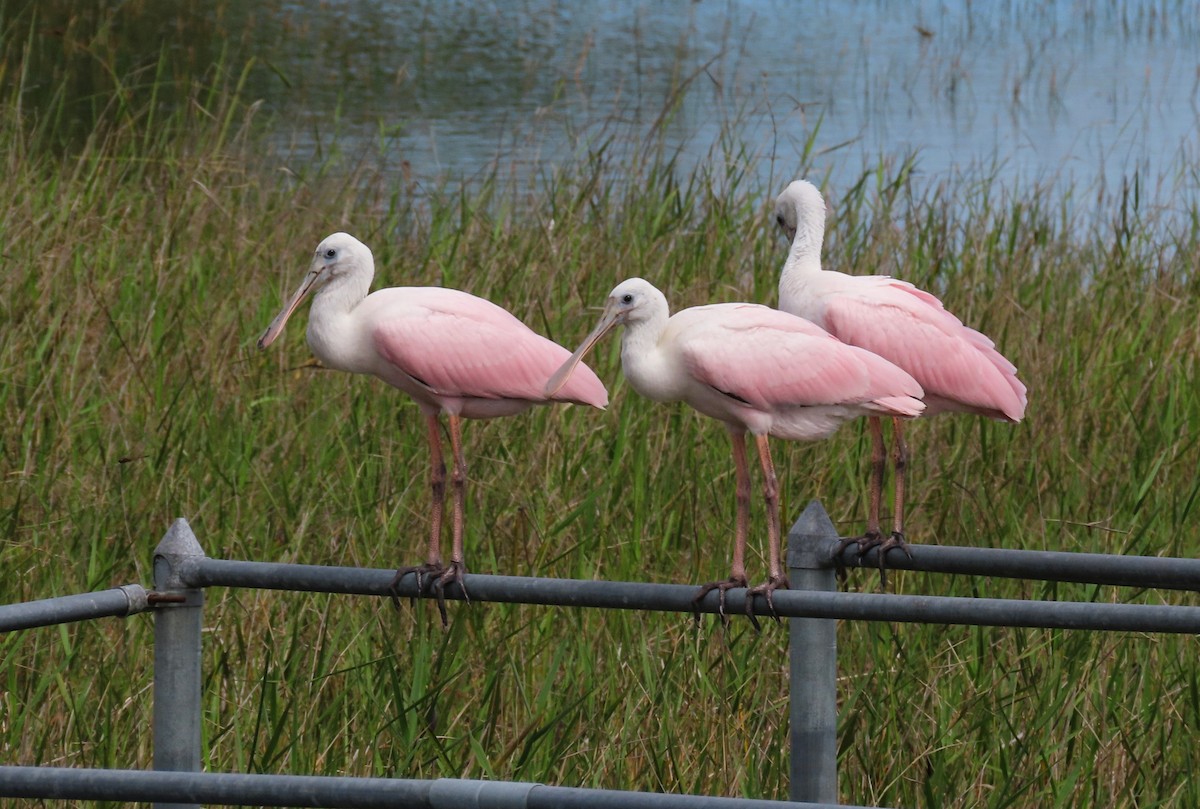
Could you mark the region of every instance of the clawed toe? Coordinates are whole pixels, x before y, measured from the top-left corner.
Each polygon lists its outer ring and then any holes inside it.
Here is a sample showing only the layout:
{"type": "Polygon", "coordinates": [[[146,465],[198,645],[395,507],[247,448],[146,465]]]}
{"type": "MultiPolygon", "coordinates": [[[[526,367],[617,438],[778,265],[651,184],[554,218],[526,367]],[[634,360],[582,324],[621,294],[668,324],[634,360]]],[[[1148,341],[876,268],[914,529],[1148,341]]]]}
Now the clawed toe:
{"type": "Polygon", "coordinates": [[[909,559],[912,559],[912,554],[909,548],[904,535],[902,531],[893,531],[886,541],[881,541],[878,547],[878,560],[881,582],[881,587],[886,590],[887,584],[886,564],[885,560],[888,551],[895,548],[901,549],[909,559]]]}
{"type": "Polygon", "coordinates": [[[839,581],[846,582],[846,573],[842,558],[844,550],[851,545],[857,545],[860,561],[871,549],[877,549],[882,588],[887,588],[886,562],[887,551],[899,548],[910,560],[913,556],[902,531],[894,531],[886,538],[877,530],[869,530],[861,536],[852,538],[848,537],[840,538],[834,550],[832,558],[839,581]]]}
{"type": "MultiPolygon", "coordinates": [[[[698,627],[701,617],[700,604],[707,595],[714,590],[718,591],[718,613],[724,626],[728,626],[730,620],[725,610],[726,594],[728,590],[747,587],[747,581],[745,577],[731,576],[728,580],[708,583],[701,586],[692,600],[694,619],[698,627]]],[[[747,614],[756,631],[760,629],[757,619],[749,610],[747,614]]]]}
{"type": "Polygon", "coordinates": [[[837,577],[840,582],[845,582],[847,578],[846,568],[842,558],[844,550],[851,545],[857,543],[857,538],[843,537],[838,540],[837,544],[832,553],[832,559],[837,577]]]}
{"type": "Polygon", "coordinates": [[[418,594],[430,592],[434,582],[445,573],[445,568],[438,562],[427,562],[420,565],[402,567],[397,570],[389,586],[389,594],[394,607],[398,612],[400,608],[398,585],[405,576],[411,573],[415,575],[418,594]]]}
{"type": "Polygon", "coordinates": [[[443,589],[448,585],[454,583],[458,584],[462,592],[465,601],[469,601],[464,578],[467,571],[463,562],[453,561],[441,572],[432,586],[438,589],[443,589]]]}
{"type": "Polygon", "coordinates": [[[457,584],[462,592],[464,601],[469,602],[469,598],[464,579],[466,572],[465,564],[458,561],[452,561],[431,584],[431,590],[436,597],[439,613],[443,627],[448,627],[448,619],[444,595],[446,587],[451,584],[457,584]]]}
{"type": "Polygon", "coordinates": [[[858,555],[860,559],[868,553],[871,549],[876,548],[884,544],[884,539],[880,531],[876,530],[869,530],[855,540],[858,547],[858,555]]]}
{"type": "Polygon", "coordinates": [[[884,556],[888,550],[895,548],[901,549],[909,559],[912,559],[912,554],[907,543],[905,535],[900,531],[893,531],[887,540],[880,543],[879,550],[880,564],[883,565],[884,556]]]}
{"type": "Polygon", "coordinates": [[[436,598],[440,618],[444,627],[448,626],[448,616],[445,604],[445,588],[452,584],[457,584],[462,592],[464,600],[470,602],[465,583],[466,568],[462,562],[453,561],[445,567],[440,563],[429,562],[419,565],[399,568],[389,586],[390,597],[394,607],[400,609],[398,585],[405,576],[411,573],[415,575],[418,595],[430,595],[436,598]]]}
{"type": "Polygon", "coordinates": [[[748,590],[746,600],[746,614],[755,620],[752,612],[754,596],[761,595],[765,597],[772,618],[776,623],[780,623],[780,618],[774,606],[773,599],[773,593],[779,589],[790,589],[790,582],[784,574],[779,576],[771,576],[767,581],[748,590]]]}
{"type": "Polygon", "coordinates": [[[883,537],[878,529],[869,529],[860,537],[844,537],[840,538],[833,552],[832,558],[838,580],[844,583],[847,578],[846,569],[842,559],[844,550],[851,545],[857,546],[857,555],[860,561],[863,556],[873,548],[881,546],[885,544],[883,537]]]}

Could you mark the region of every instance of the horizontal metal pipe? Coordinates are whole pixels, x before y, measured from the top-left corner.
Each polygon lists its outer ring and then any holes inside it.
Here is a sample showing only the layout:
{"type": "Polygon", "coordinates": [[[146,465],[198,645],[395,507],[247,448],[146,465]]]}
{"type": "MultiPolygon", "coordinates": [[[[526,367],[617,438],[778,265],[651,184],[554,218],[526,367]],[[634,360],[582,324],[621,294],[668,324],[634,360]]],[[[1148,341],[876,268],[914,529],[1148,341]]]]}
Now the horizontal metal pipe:
{"type": "Polygon", "coordinates": [[[315,807],[334,809],[545,809],[556,807],[575,809],[759,809],[791,807],[796,809],[834,809],[832,804],[795,803],[778,801],[546,786],[532,783],[446,779],[427,780],[222,773],[191,773],[159,771],[0,766],[0,797],[122,801],[202,803],[212,805],[245,805],[315,807]]]}
{"type": "MultiPolygon", "coordinates": [[[[911,559],[898,549],[889,550],[886,560],[887,568],[945,573],[1137,587],[1200,591],[1200,559],[967,547],[910,544],[911,559]]],[[[840,555],[845,567],[879,567],[878,549],[873,549],[859,558],[857,547],[851,544],[840,555]]],[[[831,564],[836,542],[830,545],[831,564]]]]}
{"type": "MultiPolygon", "coordinates": [[[[1200,607],[1059,601],[1042,601],[786,590],[774,592],[775,613],[783,617],[807,617],[902,622],[1180,633],[1200,633],[1200,607]]],[[[694,585],[516,577],[468,574],[465,579],[471,600],[482,601],[652,611],[693,612],[694,585]]],[[[394,571],[338,567],[235,561],[203,558],[186,560],[180,567],[180,575],[189,586],[222,586],[387,596],[394,571]]],[[[745,589],[734,589],[726,594],[726,611],[736,615],[744,610],[745,589]]],[[[417,597],[414,576],[408,575],[397,588],[401,597],[417,597]]],[[[699,612],[717,613],[719,596],[713,591],[699,604],[699,612]]],[[[754,612],[759,615],[771,614],[761,596],[754,601],[754,612]]],[[[457,585],[446,591],[447,598],[462,599],[457,585]]]]}
{"type": "Polygon", "coordinates": [[[122,617],[148,610],[147,592],[141,585],[130,584],[115,588],[97,592],[65,596],[0,606],[0,632],[5,632],[79,621],[103,617],[122,617]]]}

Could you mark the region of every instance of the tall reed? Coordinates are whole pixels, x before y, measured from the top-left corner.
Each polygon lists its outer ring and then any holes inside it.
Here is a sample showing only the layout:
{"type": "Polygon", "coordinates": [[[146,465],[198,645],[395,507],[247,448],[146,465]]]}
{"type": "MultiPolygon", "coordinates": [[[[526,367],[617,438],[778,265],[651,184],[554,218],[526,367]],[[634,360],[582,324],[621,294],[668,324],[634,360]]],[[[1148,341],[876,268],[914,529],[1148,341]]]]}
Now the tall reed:
{"type": "MultiPolygon", "coordinates": [[[[6,104],[0,137],[5,162],[0,347],[3,468],[0,509],[0,603],[151,580],[150,551],[173,517],[187,517],[210,556],[390,568],[417,558],[427,524],[426,450],[416,407],[380,382],[312,367],[299,322],[265,355],[253,343],[325,234],[349,229],[375,249],[379,285],[446,284],[487,296],[565,345],[581,338],[608,290],[621,278],[640,274],[668,291],[675,306],[743,298],[771,304],[784,253],[766,213],[776,191],[753,180],[761,154],[730,136],[691,170],[658,140],[616,157],[601,144],[550,170],[535,190],[506,182],[504,168],[461,187],[420,188],[351,154],[298,168],[256,139],[256,106],[240,92],[243,69],[229,64],[178,107],[103,105],[94,131],[76,145],[52,142],[53,123],[6,104]]],[[[785,635],[780,628],[693,626],[684,616],[566,611],[488,604],[454,605],[448,632],[425,603],[396,614],[385,601],[216,589],[206,596],[204,766],[219,771],[504,778],[598,787],[784,797],[787,774],[785,635]]],[[[853,272],[890,272],[936,292],[966,321],[993,336],[1030,385],[1029,418],[1017,427],[952,416],[913,425],[913,542],[1194,556],[1200,402],[1196,389],[1198,216],[1148,209],[1133,186],[1086,221],[1071,188],[1008,185],[985,173],[917,183],[908,164],[869,167],[855,186],[832,189],[826,265],[853,272]]],[[[1195,805],[1199,704],[1195,638],[844,623],[841,634],[841,793],[858,804],[950,806],[1195,805]]],[[[555,408],[467,427],[471,477],[467,543],[474,572],[678,582],[708,581],[726,568],[733,514],[732,467],[720,428],[681,407],[649,406],[626,389],[613,342],[594,358],[613,395],[607,413],[555,408]]],[[[13,633],[2,638],[0,757],[5,763],[148,767],[152,643],[148,618],[13,633]]],[[[787,447],[780,458],[787,515],[819,497],[845,533],[861,530],[868,440],[856,426],[820,445],[787,447]]],[[[1185,595],[896,573],[897,592],[1186,603],[1185,595]]],[[[848,586],[873,591],[878,581],[863,571],[848,586]]]]}

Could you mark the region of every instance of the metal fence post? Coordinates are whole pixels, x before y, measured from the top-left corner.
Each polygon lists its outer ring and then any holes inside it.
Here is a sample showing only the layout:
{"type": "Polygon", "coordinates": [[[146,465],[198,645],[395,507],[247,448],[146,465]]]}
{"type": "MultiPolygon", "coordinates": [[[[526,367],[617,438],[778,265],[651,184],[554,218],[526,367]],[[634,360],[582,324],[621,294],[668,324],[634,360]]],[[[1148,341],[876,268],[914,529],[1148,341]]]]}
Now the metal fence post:
{"type": "MultiPolygon", "coordinates": [[[[156,549],[154,559],[155,603],[153,745],[153,769],[164,771],[200,772],[201,767],[201,641],[203,590],[187,587],[179,577],[179,565],[185,558],[205,556],[186,519],[176,519],[156,549]],[[162,595],[178,596],[179,601],[163,601],[162,595]]],[[[198,804],[155,803],[156,809],[195,809],[198,804]]]]}
{"type": "MultiPolygon", "coordinates": [[[[838,803],[837,764],[836,619],[789,618],[790,671],[790,796],[790,801],[834,804],[838,803]]],[[[825,510],[818,501],[812,501],[789,531],[787,557],[788,573],[792,589],[834,591],[837,583],[831,556],[838,540],[838,534],[825,510]]]]}

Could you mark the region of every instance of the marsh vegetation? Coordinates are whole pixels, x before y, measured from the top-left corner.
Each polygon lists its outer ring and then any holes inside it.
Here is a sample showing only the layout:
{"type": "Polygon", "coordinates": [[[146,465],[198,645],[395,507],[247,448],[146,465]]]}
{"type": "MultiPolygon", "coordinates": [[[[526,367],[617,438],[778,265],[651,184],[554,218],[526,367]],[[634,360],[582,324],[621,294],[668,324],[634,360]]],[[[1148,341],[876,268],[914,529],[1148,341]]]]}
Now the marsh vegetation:
{"type": "MultiPolygon", "coordinates": [[[[729,299],[772,303],[784,249],[767,216],[777,188],[761,182],[760,150],[730,125],[699,160],[681,160],[663,131],[609,153],[601,141],[518,184],[500,160],[463,182],[407,181],[380,150],[333,148],[280,172],[245,65],[216,56],[175,77],[169,60],[77,94],[65,76],[34,106],[14,61],[5,61],[0,157],[4,162],[0,291],[0,603],[150,581],[151,550],[174,517],[186,516],[210,556],[390,568],[418,557],[426,529],[426,447],[417,408],[380,382],[315,369],[296,326],[267,354],[253,345],[324,235],[345,228],[374,248],[378,285],[448,284],[498,301],[539,332],[572,346],[615,281],[634,274],[654,280],[678,306],[729,299]],[[92,119],[70,138],[63,125],[86,95],[92,119]]],[[[995,337],[1031,388],[1027,421],[1015,427],[962,417],[913,424],[911,541],[1193,557],[1198,552],[1200,215],[1187,197],[1155,202],[1138,173],[1096,198],[1060,181],[1005,183],[986,170],[914,179],[911,162],[880,160],[829,186],[828,267],[895,274],[938,293],[963,320],[995,337]]],[[[428,604],[396,613],[387,601],[216,589],[206,596],[205,767],[223,771],[518,779],[556,784],[784,798],[787,788],[786,638],[779,626],[694,629],[687,617],[454,604],[448,632],[428,604]]],[[[992,807],[1199,805],[1200,676],[1195,638],[848,623],[840,629],[840,771],[842,799],[859,804],[992,807]]],[[[473,572],[699,583],[723,574],[734,505],[726,436],[687,408],[647,405],[625,386],[613,341],[591,360],[613,396],[607,413],[560,407],[467,427],[467,454],[472,460],[467,539],[473,572]]],[[[9,634],[0,639],[0,759],[7,763],[148,768],[152,624],[137,618],[9,634]]],[[[819,497],[843,532],[861,530],[869,438],[854,425],[819,446],[779,446],[785,515],[819,497]]],[[[1190,604],[1190,595],[895,573],[896,592],[1190,604]]],[[[6,54],[43,35],[37,20],[5,17],[6,54]]],[[[785,176],[813,173],[817,153],[799,144],[785,176]]],[[[860,572],[848,586],[874,591],[878,578],[860,572]]]]}

